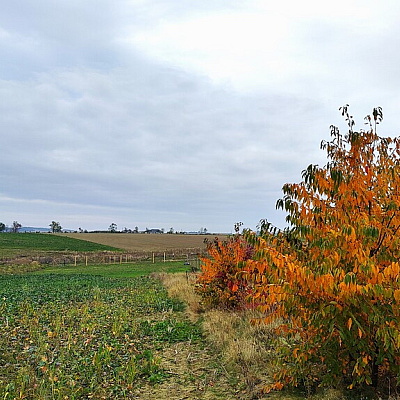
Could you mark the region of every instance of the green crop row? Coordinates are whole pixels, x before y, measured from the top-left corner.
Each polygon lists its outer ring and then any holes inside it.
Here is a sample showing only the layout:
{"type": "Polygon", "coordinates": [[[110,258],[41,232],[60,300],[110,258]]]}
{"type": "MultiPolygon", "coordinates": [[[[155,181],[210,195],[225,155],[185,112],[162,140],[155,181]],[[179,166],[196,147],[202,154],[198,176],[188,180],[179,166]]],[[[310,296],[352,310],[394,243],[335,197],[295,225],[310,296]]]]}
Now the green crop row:
{"type": "Polygon", "coordinates": [[[169,298],[159,282],[146,277],[138,277],[130,279],[85,275],[28,275],[0,276],[0,399],[27,398],[75,399],[80,398],[132,398],[136,389],[147,382],[158,382],[167,378],[159,353],[170,343],[190,341],[195,342],[201,338],[199,327],[183,320],[178,320],[172,311],[182,310],[183,304],[169,298]]]}

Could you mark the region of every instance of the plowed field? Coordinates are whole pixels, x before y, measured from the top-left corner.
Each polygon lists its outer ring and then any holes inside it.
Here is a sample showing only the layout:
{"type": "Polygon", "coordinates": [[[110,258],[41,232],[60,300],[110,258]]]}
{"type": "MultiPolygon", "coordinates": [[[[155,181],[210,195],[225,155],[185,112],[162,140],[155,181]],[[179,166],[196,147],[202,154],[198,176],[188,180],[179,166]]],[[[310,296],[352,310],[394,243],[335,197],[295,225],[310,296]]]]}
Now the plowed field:
{"type": "MultiPolygon", "coordinates": [[[[206,246],[204,242],[205,239],[211,240],[215,237],[212,235],[192,235],[170,234],[134,234],[112,233],[75,233],[73,234],[61,234],[64,236],[68,236],[72,238],[84,240],[130,251],[161,251],[175,249],[192,249],[205,248],[206,246]]],[[[227,236],[219,235],[221,239],[225,238],[227,236]]]]}

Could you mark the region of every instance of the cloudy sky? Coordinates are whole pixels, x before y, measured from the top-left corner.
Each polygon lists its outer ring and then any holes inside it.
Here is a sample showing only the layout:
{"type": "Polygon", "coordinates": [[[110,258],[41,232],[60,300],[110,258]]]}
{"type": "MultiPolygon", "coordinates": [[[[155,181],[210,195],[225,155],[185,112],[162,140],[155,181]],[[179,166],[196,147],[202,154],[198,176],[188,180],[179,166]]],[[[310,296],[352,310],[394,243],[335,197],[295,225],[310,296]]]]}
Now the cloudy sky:
{"type": "Polygon", "coordinates": [[[380,128],[382,136],[400,135],[400,122],[397,118],[400,107],[400,1],[341,0],[333,2],[310,1],[228,0],[15,0],[3,2],[0,17],[0,220],[10,226],[15,219],[25,226],[48,226],[53,219],[70,229],[107,229],[111,223],[126,227],[198,230],[204,226],[211,232],[232,232],[234,223],[241,221],[246,227],[255,228],[260,219],[266,218],[279,227],[284,227],[285,213],[274,209],[283,184],[300,180],[302,170],[311,163],[325,164],[324,153],[319,149],[320,141],[329,138],[329,126],[333,124],[347,130],[338,108],[347,103],[361,129],[364,117],[376,106],[383,106],[384,121],[380,128]]]}

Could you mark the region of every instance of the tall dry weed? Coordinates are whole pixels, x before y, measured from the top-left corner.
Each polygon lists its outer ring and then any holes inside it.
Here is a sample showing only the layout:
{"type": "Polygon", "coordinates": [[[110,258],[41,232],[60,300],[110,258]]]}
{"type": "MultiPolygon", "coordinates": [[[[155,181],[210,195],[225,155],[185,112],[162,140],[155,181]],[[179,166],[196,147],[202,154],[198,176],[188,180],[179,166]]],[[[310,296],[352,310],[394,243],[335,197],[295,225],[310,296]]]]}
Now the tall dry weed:
{"type": "Polygon", "coordinates": [[[201,305],[201,299],[194,289],[194,284],[197,276],[191,273],[178,273],[172,274],[160,273],[156,273],[151,276],[160,279],[167,290],[170,297],[178,298],[187,305],[186,313],[192,322],[194,322],[198,320],[200,314],[204,311],[201,305]]]}

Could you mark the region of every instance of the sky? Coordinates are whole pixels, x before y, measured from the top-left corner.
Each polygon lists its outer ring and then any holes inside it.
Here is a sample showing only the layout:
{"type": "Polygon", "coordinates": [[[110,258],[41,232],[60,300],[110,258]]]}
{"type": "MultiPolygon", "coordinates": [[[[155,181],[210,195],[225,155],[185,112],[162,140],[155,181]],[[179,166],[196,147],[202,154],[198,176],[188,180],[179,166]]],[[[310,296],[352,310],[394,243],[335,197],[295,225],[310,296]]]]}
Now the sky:
{"type": "Polygon", "coordinates": [[[331,124],[347,131],[338,107],[349,104],[357,129],[363,129],[363,118],[379,105],[383,108],[384,119],[377,132],[383,136],[399,136],[400,126],[397,116],[400,105],[400,2],[388,0],[381,2],[351,0],[330,2],[313,1],[225,0],[15,0],[2,3],[0,25],[0,221],[10,226],[16,220],[24,226],[47,227],[54,219],[67,229],[106,230],[112,222],[120,229],[172,228],[177,231],[195,231],[205,228],[210,232],[232,232],[235,223],[242,222],[245,228],[255,229],[262,218],[281,228],[285,226],[285,213],[275,208],[284,184],[301,181],[301,171],[311,164],[325,165],[326,159],[319,142],[329,139],[331,124]]]}

